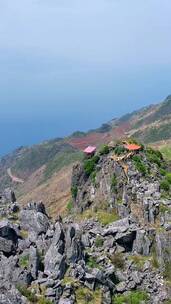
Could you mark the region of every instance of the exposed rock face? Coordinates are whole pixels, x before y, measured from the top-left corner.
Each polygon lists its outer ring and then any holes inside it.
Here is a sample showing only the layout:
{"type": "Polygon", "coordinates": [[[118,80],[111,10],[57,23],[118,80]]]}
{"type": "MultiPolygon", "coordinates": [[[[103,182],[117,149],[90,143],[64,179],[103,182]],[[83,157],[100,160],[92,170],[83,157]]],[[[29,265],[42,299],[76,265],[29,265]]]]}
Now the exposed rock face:
{"type": "Polygon", "coordinates": [[[48,230],[49,226],[50,223],[48,218],[47,215],[39,211],[41,209],[37,208],[33,208],[29,205],[27,209],[21,211],[20,216],[20,225],[22,229],[27,230],[31,232],[35,235],[39,235],[46,232],[48,230]]]}
{"type": "Polygon", "coordinates": [[[45,273],[48,275],[55,273],[58,278],[62,278],[63,277],[65,272],[66,266],[64,255],[65,245],[65,237],[62,225],[60,224],[62,223],[56,223],[55,228],[55,230],[51,245],[47,252],[45,256],[45,273]]]}
{"type": "Polygon", "coordinates": [[[40,298],[48,300],[55,304],[95,303],[114,304],[116,299],[122,295],[132,297],[136,291],[141,299],[139,303],[156,304],[166,304],[166,300],[170,299],[171,292],[165,281],[171,279],[171,237],[170,233],[171,211],[171,199],[162,197],[162,192],[160,188],[160,182],[162,178],[155,164],[150,164],[142,152],[142,158],[150,174],[145,176],[136,169],[133,160],[129,158],[125,160],[126,167],[121,163],[113,160],[109,155],[101,156],[96,165],[96,174],[95,179],[85,173],[83,165],[74,166],[74,173],[72,182],[74,205],[78,213],[72,213],[63,220],[59,216],[55,223],[51,222],[42,203],[31,203],[19,212],[18,217],[14,222],[12,212],[8,216],[8,220],[0,222],[0,304],[13,303],[25,304],[30,302],[22,295],[28,295],[25,291],[29,292],[36,297],[36,302],[40,298]],[[117,212],[116,219],[110,216],[117,212]],[[97,218],[100,209],[101,218],[97,218]],[[103,220],[107,215],[108,221],[103,220]],[[77,214],[79,221],[76,220],[77,214]]]}
{"type": "Polygon", "coordinates": [[[4,254],[8,254],[9,255],[15,253],[17,248],[18,236],[12,224],[10,224],[7,220],[6,222],[5,220],[0,222],[0,252],[1,250],[4,254]]]}
{"type": "Polygon", "coordinates": [[[117,197],[122,197],[123,193],[124,185],[126,182],[126,177],[124,172],[119,164],[115,162],[110,159],[105,157],[106,158],[101,158],[98,164],[97,169],[98,173],[96,177],[96,181],[95,184],[92,183],[91,178],[88,178],[84,171],[82,164],[80,165],[75,165],[73,169],[72,187],[77,187],[78,191],[75,201],[75,205],[80,211],[85,209],[89,207],[93,204],[98,204],[102,202],[108,202],[109,206],[114,206],[115,201],[117,197]],[[111,189],[111,181],[114,173],[119,177],[118,192],[117,196],[113,193],[111,189]]]}
{"type": "Polygon", "coordinates": [[[19,292],[15,287],[14,285],[9,285],[11,284],[3,283],[5,284],[1,284],[0,289],[0,303],[3,304],[11,303],[14,304],[27,304],[28,302],[26,298],[22,296],[19,292]]]}

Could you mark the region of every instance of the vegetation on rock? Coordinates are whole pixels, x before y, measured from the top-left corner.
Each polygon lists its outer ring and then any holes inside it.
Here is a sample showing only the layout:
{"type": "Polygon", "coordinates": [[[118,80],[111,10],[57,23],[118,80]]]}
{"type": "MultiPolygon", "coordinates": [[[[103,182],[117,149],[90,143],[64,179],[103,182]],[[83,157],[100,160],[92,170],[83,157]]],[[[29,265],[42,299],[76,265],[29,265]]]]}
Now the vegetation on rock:
{"type": "Polygon", "coordinates": [[[92,158],[88,159],[87,158],[84,162],[84,170],[87,175],[88,176],[89,176],[95,171],[96,165],[97,164],[99,160],[99,156],[97,155],[93,156],[92,158]]]}
{"type": "Polygon", "coordinates": [[[126,295],[122,295],[114,296],[113,299],[113,304],[141,304],[143,301],[143,303],[147,303],[149,298],[149,297],[146,292],[142,291],[133,291],[131,292],[126,295]]]}

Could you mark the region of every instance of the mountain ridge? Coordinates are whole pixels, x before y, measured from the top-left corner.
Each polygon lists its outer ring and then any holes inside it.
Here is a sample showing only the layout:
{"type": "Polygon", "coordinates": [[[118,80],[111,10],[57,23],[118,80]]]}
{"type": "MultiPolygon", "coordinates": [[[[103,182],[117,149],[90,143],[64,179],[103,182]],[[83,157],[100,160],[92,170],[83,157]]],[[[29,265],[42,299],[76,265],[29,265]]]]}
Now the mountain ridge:
{"type": "MultiPolygon", "coordinates": [[[[171,137],[171,95],[169,95],[164,102],[147,106],[127,114],[119,118],[115,118],[107,123],[105,123],[99,128],[85,132],[78,131],[65,138],[58,138],[47,141],[47,140],[37,145],[34,145],[30,147],[21,147],[6,156],[1,158],[0,163],[0,191],[4,190],[4,188],[11,187],[17,192],[18,197],[29,197],[30,200],[38,199],[38,197],[43,198],[47,199],[46,186],[51,180],[53,184],[57,183],[63,168],[68,172],[66,179],[66,183],[67,185],[71,175],[67,168],[84,157],[82,151],[87,145],[96,145],[98,149],[101,145],[109,143],[111,141],[121,140],[123,138],[132,137],[144,143],[153,144],[164,139],[167,143],[171,137]],[[16,178],[24,180],[24,186],[13,182],[7,171],[9,168],[16,178]],[[38,189],[43,189],[42,191],[38,192],[38,189]],[[32,184],[32,188],[30,188],[30,184],[32,184]],[[23,192],[23,188],[25,189],[25,193],[23,192]]],[[[68,190],[64,204],[66,205],[69,195],[69,187],[68,190]]],[[[57,192],[55,188],[53,192],[57,192]]]]}

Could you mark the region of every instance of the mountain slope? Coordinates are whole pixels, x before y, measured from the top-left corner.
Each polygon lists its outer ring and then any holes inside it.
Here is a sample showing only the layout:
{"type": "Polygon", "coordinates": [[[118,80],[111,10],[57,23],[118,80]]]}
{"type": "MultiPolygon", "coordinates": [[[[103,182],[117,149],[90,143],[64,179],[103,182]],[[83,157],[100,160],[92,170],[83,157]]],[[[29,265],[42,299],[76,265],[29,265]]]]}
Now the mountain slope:
{"type": "Polygon", "coordinates": [[[128,119],[128,121],[130,125],[130,127],[127,133],[125,133],[129,136],[132,136],[136,138],[145,143],[149,143],[156,142],[162,140],[167,140],[171,138],[171,95],[165,99],[165,101],[159,104],[150,106],[137,112],[132,113],[128,119]]]}
{"type": "Polygon", "coordinates": [[[82,150],[88,145],[95,145],[99,148],[102,144],[128,137],[133,137],[145,143],[154,144],[162,140],[168,141],[171,137],[171,96],[168,96],[165,101],[159,104],[149,106],[125,115],[118,119],[116,118],[107,123],[105,123],[99,128],[86,133],[78,131],[66,138],[59,138],[52,140],[46,141],[40,144],[29,147],[21,147],[7,156],[3,157],[0,161],[0,192],[7,187],[12,187],[16,192],[18,197],[26,204],[26,199],[30,200],[44,200],[50,207],[52,202],[58,201],[58,204],[54,202],[56,212],[61,209],[60,204],[60,198],[65,206],[69,198],[70,188],[68,183],[71,175],[71,168],[74,163],[82,159],[83,155],[82,150]],[[67,173],[62,181],[68,187],[63,193],[59,186],[56,189],[56,184],[61,180],[64,168],[67,173]],[[51,194],[47,188],[47,184],[52,185],[51,190],[51,194]],[[24,181],[24,183],[20,183],[19,180],[24,181]]]}

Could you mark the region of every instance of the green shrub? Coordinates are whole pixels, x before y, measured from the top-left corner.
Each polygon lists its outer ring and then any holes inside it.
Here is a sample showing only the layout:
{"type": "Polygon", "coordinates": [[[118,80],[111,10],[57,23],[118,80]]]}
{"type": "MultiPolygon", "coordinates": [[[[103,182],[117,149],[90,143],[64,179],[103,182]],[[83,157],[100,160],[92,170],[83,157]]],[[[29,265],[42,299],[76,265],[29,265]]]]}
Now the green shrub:
{"type": "Polygon", "coordinates": [[[78,191],[78,190],[77,186],[72,186],[71,189],[71,193],[73,198],[76,199],[78,191]]]}
{"type": "Polygon", "coordinates": [[[95,171],[96,164],[97,164],[99,160],[99,156],[96,155],[92,157],[93,158],[87,159],[84,161],[84,169],[85,173],[89,176],[95,171]]]}
{"type": "Polygon", "coordinates": [[[166,175],[166,179],[170,185],[171,183],[171,173],[167,173],[166,175]]]}
{"type": "Polygon", "coordinates": [[[149,298],[148,294],[146,292],[142,291],[133,291],[131,292],[126,295],[120,295],[114,296],[112,300],[113,300],[112,303],[115,304],[141,304],[142,301],[145,301],[142,303],[147,303],[147,302],[149,298]]]}
{"type": "Polygon", "coordinates": [[[72,200],[70,200],[67,205],[67,209],[70,213],[73,208],[73,204],[72,200]]]}
{"type": "Polygon", "coordinates": [[[116,148],[115,146],[114,153],[119,156],[120,155],[122,154],[127,150],[123,147],[125,146],[117,146],[116,148]]]}
{"type": "Polygon", "coordinates": [[[109,149],[108,145],[103,145],[100,150],[99,153],[101,155],[105,155],[109,153],[109,149]]]}
{"type": "Polygon", "coordinates": [[[165,179],[166,180],[162,180],[160,183],[160,189],[161,189],[167,192],[170,190],[170,186],[169,182],[165,179]]]}
{"type": "Polygon", "coordinates": [[[147,169],[140,156],[139,156],[136,155],[132,157],[132,159],[134,163],[135,167],[141,174],[145,176],[147,173],[147,169]]]}
{"type": "Polygon", "coordinates": [[[166,170],[162,168],[161,167],[159,171],[162,176],[165,176],[166,174],[166,170]]]}
{"type": "Polygon", "coordinates": [[[117,178],[115,172],[114,174],[111,181],[111,190],[116,193],[117,191],[117,178]]]}
{"type": "Polygon", "coordinates": [[[88,267],[93,268],[99,268],[99,264],[96,262],[96,258],[92,257],[93,256],[88,256],[86,259],[86,263],[88,267]]]}
{"type": "Polygon", "coordinates": [[[96,181],[96,172],[94,172],[96,171],[92,172],[90,176],[91,178],[92,183],[95,185],[96,181]]]}
{"type": "Polygon", "coordinates": [[[25,268],[27,268],[29,264],[29,254],[27,255],[20,256],[19,261],[19,263],[20,267],[25,268]]]}
{"type": "Polygon", "coordinates": [[[103,237],[102,239],[99,235],[98,237],[96,237],[95,243],[96,247],[102,247],[104,243],[103,237]]]}

